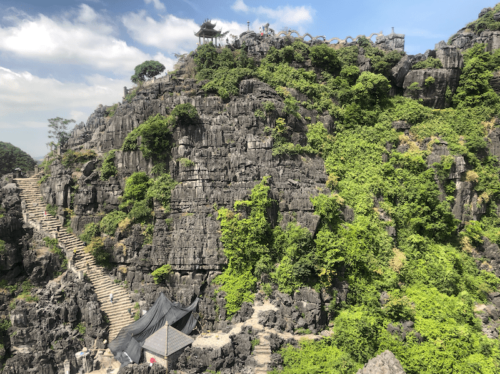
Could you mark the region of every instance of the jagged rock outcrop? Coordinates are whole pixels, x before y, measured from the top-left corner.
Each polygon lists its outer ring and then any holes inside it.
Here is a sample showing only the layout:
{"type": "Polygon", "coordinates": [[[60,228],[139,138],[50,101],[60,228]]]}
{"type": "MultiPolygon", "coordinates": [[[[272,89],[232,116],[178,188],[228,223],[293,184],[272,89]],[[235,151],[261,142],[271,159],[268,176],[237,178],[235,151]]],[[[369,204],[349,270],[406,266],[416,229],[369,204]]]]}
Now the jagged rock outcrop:
{"type": "Polygon", "coordinates": [[[364,368],[357,371],[357,374],[406,374],[401,364],[391,351],[386,350],[384,352],[368,361],[364,368]]]}
{"type": "MultiPolygon", "coordinates": [[[[97,299],[90,284],[80,280],[71,272],[67,272],[61,278],[49,282],[46,287],[38,289],[31,294],[38,300],[34,302],[27,302],[19,298],[14,304],[14,308],[9,312],[12,325],[10,329],[11,350],[15,355],[6,361],[3,373],[10,374],[26,373],[30,369],[42,373],[56,373],[63,369],[63,365],[66,360],[70,362],[72,372],[77,372],[79,366],[74,355],[85,346],[90,348],[101,349],[105,348],[104,342],[107,338],[106,323],[103,319],[97,299]],[[79,323],[83,331],[76,328],[79,323]]],[[[91,356],[95,356],[95,350],[91,356]]]]}

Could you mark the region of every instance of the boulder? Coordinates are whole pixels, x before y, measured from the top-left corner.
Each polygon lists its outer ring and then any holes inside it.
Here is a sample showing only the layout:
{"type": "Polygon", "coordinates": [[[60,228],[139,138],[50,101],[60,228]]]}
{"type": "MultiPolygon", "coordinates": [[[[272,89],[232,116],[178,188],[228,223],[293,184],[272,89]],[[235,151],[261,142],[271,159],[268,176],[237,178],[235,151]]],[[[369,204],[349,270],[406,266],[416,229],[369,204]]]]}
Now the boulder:
{"type": "Polygon", "coordinates": [[[367,364],[365,364],[364,368],[358,370],[356,374],[406,374],[401,364],[391,351],[386,350],[379,355],[369,360],[367,364]]]}

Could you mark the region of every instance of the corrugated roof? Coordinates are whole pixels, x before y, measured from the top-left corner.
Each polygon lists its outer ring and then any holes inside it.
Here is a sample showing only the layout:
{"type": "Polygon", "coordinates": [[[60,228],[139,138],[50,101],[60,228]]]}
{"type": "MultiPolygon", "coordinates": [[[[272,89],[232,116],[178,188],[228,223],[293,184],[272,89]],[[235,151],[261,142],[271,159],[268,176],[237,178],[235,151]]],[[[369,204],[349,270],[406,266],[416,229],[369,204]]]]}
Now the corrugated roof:
{"type": "Polygon", "coordinates": [[[193,343],[194,339],[170,326],[163,326],[163,327],[147,338],[143,346],[143,348],[153,352],[154,353],[163,356],[168,356],[193,343]]]}

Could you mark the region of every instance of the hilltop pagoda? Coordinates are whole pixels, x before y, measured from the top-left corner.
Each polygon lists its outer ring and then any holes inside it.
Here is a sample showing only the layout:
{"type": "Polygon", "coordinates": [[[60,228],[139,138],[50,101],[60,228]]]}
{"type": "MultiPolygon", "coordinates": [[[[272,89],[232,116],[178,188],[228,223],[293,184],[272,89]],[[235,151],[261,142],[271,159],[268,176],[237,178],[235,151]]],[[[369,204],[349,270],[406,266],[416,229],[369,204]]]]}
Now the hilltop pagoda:
{"type": "Polygon", "coordinates": [[[199,37],[199,45],[204,44],[209,40],[217,47],[217,39],[222,37],[228,33],[228,31],[222,33],[222,30],[215,30],[216,23],[214,24],[210,22],[212,21],[207,19],[201,26],[199,31],[194,35],[199,37]]]}

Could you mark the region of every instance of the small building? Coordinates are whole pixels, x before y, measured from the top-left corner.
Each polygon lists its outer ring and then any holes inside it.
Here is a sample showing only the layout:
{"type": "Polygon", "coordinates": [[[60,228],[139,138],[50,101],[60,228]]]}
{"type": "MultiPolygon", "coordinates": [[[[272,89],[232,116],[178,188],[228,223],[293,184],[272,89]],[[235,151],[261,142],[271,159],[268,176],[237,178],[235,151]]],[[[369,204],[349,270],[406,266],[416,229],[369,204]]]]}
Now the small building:
{"type": "Polygon", "coordinates": [[[194,341],[194,339],[187,335],[172,327],[166,322],[164,326],[146,339],[143,346],[145,361],[151,363],[152,359],[163,366],[167,369],[167,373],[171,370],[175,369],[175,366],[179,357],[187,346],[191,345],[194,341]]]}
{"type": "Polygon", "coordinates": [[[229,32],[227,31],[223,33],[222,30],[215,30],[216,23],[212,24],[210,20],[206,19],[201,26],[199,31],[194,35],[199,37],[199,45],[205,44],[209,40],[217,47],[217,38],[221,38],[229,32]]]}

